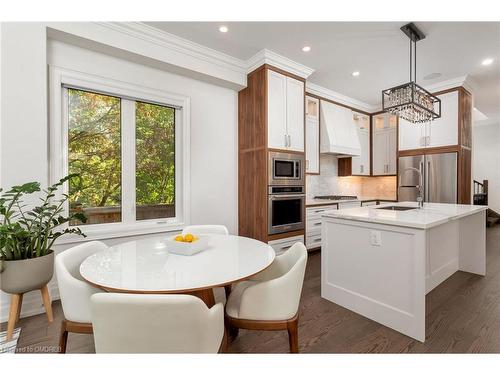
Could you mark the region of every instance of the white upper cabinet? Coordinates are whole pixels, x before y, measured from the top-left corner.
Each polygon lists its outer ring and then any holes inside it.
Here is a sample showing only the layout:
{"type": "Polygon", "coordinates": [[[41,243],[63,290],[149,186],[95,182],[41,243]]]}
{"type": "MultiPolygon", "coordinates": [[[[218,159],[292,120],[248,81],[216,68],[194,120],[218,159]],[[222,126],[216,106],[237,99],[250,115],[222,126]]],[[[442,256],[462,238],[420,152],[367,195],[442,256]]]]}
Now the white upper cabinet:
{"type": "Polygon", "coordinates": [[[397,171],[397,128],[395,127],[389,130],[387,135],[388,145],[387,168],[387,174],[392,175],[396,175],[397,171]]]}
{"type": "Polygon", "coordinates": [[[441,117],[429,123],[423,124],[414,124],[400,118],[399,127],[399,150],[408,150],[422,148],[458,145],[458,90],[437,96],[441,101],[441,117]]]}
{"type": "Polygon", "coordinates": [[[392,175],[396,174],[397,148],[397,118],[388,114],[373,115],[373,126],[372,130],[373,134],[373,152],[372,154],[373,166],[372,175],[392,175]]]}
{"type": "Polygon", "coordinates": [[[370,156],[371,152],[370,147],[370,120],[368,115],[353,112],[353,117],[354,123],[357,129],[361,148],[361,152],[360,156],[352,156],[352,168],[351,173],[354,175],[370,175],[370,156]]]}
{"type": "Polygon", "coordinates": [[[288,141],[286,126],[286,121],[287,105],[286,101],[287,89],[286,85],[287,81],[285,76],[268,69],[268,93],[267,97],[268,103],[268,148],[287,149],[288,141]]]}
{"type": "Polygon", "coordinates": [[[304,84],[303,82],[281,74],[269,69],[268,72],[268,147],[278,149],[298,151],[304,152],[304,84]]]}
{"type": "Polygon", "coordinates": [[[399,150],[408,150],[421,148],[425,147],[425,126],[422,124],[414,124],[400,118],[399,121],[399,150]]]}
{"type": "Polygon", "coordinates": [[[386,173],[386,164],[387,166],[386,157],[386,152],[384,151],[387,147],[386,134],[380,131],[373,133],[373,175],[382,175],[386,173]]]}
{"type": "Polygon", "coordinates": [[[438,96],[441,100],[441,117],[427,124],[426,123],[427,131],[427,147],[436,147],[452,145],[458,145],[458,91],[455,91],[438,96]]]}
{"type": "Polygon", "coordinates": [[[290,150],[304,152],[304,82],[286,76],[287,86],[287,93],[286,97],[287,107],[287,131],[289,139],[289,144],[288,146],[290,150]]]}
{"type": "Polygon", "coordinates": [[[306,123],[306,153],[305,157],[306,161],[306,173],[319,173],[319,130],[319,122],[309,118],[307,118],[306,123]]]}
{"type": "Polygon", "coordinates": [[[319,123],[319,100],[311,97],[305,97],[306,117],[306,132],[305,136],[306,140],[306,148],[305,152],[306,166],[306,173],[319,173],[319,156],[320,152],[319,145],[319,134],[320,130],[319,123]]]}

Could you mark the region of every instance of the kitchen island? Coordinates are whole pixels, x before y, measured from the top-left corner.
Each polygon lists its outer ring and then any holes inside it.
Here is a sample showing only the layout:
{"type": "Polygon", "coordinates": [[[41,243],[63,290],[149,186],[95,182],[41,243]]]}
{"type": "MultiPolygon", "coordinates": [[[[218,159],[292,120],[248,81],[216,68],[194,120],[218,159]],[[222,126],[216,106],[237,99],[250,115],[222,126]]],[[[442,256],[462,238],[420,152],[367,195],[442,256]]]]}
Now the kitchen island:
{"type": "Polygon", "coordinates": [[[323,216],[322,233],[323,242],[321,265],[321,294],[324,298],[418,340],[425,341],[425,295],[458,270],[485,276],[486,268],[485,217],[487,206],[427,203],[420,209],[415,201],[379,205],[324,212],[323,216]]]}

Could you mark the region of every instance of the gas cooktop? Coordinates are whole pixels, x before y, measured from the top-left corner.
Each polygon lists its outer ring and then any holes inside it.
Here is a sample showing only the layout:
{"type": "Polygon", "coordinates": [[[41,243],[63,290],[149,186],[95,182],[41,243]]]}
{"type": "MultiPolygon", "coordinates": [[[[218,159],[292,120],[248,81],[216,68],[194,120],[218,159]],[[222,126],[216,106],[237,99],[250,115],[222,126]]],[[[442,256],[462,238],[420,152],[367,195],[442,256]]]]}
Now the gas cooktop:
{"type": "Polygon", "coordinates": [[[357,199],[357,196],[339,195],[327,195],[325,196],[316,196],[313,198],[317,199],[336,200],[353,200],[357,199]]]}

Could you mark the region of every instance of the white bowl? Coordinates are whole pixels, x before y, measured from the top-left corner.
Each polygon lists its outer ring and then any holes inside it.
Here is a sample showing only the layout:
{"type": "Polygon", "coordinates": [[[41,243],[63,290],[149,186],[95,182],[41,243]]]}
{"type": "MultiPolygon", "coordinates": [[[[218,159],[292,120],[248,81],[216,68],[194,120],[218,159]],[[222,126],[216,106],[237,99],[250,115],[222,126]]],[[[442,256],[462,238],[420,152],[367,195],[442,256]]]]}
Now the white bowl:
{"type": "Polygon", "coordinates": [[[186,242],[175,241],[175,235],[167,239],[167,249],[170,253],[174,254],[190,256],[200,252],[204,250],[208,247],[208,240],[209,240],[208,236],[200,235],[195,236],[198,238],[196,241],[190,243],[186,242]]]}

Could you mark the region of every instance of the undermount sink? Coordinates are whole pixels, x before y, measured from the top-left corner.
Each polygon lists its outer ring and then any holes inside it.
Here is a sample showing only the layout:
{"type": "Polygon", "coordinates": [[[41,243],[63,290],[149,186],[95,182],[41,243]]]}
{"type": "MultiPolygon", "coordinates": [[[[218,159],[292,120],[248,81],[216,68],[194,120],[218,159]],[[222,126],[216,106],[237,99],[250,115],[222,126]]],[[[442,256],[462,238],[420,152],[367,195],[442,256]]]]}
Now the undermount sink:
{"type": "Polygon", "coordinates": [[[396,211],[405,211],[415,209],[419,208],[418,207],[400,206],[386,206],[384,207],[380,207],[376,209],[380,209],[396,211]]]}

